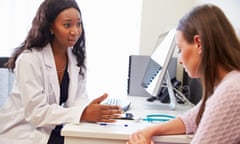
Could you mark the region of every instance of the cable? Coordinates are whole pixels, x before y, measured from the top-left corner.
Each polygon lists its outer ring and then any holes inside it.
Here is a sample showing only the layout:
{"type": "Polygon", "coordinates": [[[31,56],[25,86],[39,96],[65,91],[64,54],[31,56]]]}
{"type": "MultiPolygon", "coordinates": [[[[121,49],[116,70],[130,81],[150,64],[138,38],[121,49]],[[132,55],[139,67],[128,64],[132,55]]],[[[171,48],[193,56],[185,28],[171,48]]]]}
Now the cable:
{"type": "Polygon", "coordinates": [[[194,104],[190,102],[182,92],[175,88],[173,88],[174,90],[177,94],[175,94],[176,97],[180,99],[185,103],[185,102],[190,105],[193,106],[194,106],[194,104]]]}
{"type": "MultiPolygon", "coordinates": [[[[176,98],[177,98],[183,102],[185,104],[186,103],[192,106],[194,106],[194,104],[190,102],[186,96],[179,90],[177,88],[173,87],[173,90],[177,93],[175,94],[176,98]]],[[[184,85],[185,90],[187,88],[188,89],[187,93],[190,94],[190,92],[189,87],[185,86],[184,85]]],[[[162,85],[162,87],[168,87],[166,85],[162,85]]]]}

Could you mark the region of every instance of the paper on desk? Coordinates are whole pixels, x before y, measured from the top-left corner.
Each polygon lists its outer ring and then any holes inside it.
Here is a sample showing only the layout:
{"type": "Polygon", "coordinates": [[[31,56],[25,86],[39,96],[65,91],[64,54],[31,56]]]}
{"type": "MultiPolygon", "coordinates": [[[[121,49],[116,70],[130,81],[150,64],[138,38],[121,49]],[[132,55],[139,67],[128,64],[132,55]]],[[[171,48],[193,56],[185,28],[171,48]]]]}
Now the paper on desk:
{"type": "Polygon", "coordinates": [[[145,128],[147,126],[153,125],[152,124],[152,123],[141,121],[143,122],[136,122],[132,120],[118,120],[114,123],[107,123],[103,124],[99,123],[95,124],[96,123],[81,123],[75,126],[80,126],[81,128],[78,127],[78,131],[92,132],[92,131],[99,132],[97,131],[101,132],[104,131],[106,133],[113,133],[111,132],[118,133],[124,133],[129,134],[138,130],[145,128]],[[106,130],[107,128],[107,132],[106,130]]]}

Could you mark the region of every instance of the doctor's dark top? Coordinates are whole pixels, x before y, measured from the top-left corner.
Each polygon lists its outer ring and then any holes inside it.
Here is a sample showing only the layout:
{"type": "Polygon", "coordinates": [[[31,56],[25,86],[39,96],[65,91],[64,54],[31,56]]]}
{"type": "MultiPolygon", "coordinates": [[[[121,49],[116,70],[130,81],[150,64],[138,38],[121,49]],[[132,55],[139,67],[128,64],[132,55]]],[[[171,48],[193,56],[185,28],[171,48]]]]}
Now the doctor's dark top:
{"type": "MultiPolygon", "coordinates": [[[[68,86],[68,90],[62,90],[62,92],[66,97],[60,98],[61,89],[59,85],[55,63],[51,45],[48,44],[39,51],[35,49],[25,51],[17,58],[16,65],[14,72],[15,79],[13,83],[13,89],[8,99],[0,108],[0,143],[7,143],[30,144],[36,143],[41,144],[46,144],[53,129],[58,125],[69,123],[80,123],[80,118],[83,111],[90,102],[86,88],[86,78],[79,74],[80,69],[77,65],[76,57],[72,53],[72,48],[70,47],[67,52],[68,58],[68,73],[69,79],[68,86]],[[63,101],[65,103],[60,106],[63,101]]],[[[84,70],[84,74],[86,75],[86,71],[84,70]]],[[[63,83],[64,86],[67,83],[63,83]]]]}
{"type": "MultiPolygon", "coordinates": [[[[60,85],[60,105],[64,104],[67,101],[68,95],[69,78],[69,77],[67,69],[68,71],[68,63],[65,69],[62,81],[60,85]]],[[[65,137],[61,136],[61,130],[63,126],[62,123],[61,125],[57,125],[52,131],[48,141],[48,144],[64,144],[64,138],[65,137]]]]}
{"type": "Polygon", "coordinates": [[[68,63],[65,69],[62,81],[60,85],[60,105],[61,105],[67,101],[68,95],[69,81],[69,76],[67,71],[68,69],[68,63]]]}

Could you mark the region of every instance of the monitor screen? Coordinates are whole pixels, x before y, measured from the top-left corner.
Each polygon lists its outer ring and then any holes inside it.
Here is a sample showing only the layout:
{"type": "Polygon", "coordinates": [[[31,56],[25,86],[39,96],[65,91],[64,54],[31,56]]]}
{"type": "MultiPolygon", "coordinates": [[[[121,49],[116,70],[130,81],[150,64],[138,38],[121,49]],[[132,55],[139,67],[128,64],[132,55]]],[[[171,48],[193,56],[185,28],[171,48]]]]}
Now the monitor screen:
{"type": "Polygon", "coordinates": [[[142,85],[147,92],[151,95],[154,96],[158,96],[161,90],[161,89],[165,75],[167,72],[168,66],[170,62],[176,46],[175,41],[175,34],[176,30],[172,28],[164,38],[161,43],[157,46],[150,58],[142,80],[142,85]]]}

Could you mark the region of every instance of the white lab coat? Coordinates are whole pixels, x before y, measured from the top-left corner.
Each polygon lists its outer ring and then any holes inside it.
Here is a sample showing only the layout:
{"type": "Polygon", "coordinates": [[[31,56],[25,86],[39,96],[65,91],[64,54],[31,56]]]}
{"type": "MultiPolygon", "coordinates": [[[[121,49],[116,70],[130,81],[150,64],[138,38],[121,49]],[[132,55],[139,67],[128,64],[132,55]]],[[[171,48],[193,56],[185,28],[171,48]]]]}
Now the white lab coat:
{"type": "Polygon", "coordinates": [[[77,67],[77,63],[75,58],[71,52],[71,48],[69,48],[68,53],[69,62],[68,69],[70,79],[69,88],[69,94],[67,102],[63,106],[59,106],[60,96],[60,88],[58,82],[57,74],[52,50],[50,44],[49,44],[40,51],[34,50],[22,53],[17,60],[15,75],[16,78],[13,87],[12,92],[7,101],[0,109],[0,143],[3,144],[16,143],[21,144],[46,144],[52,129],[58,124],[71,123],[79,123],[80,117],[84,109],[89,103],[86,90],[86,79],[79,75],[79,67],[77,67]]]}

